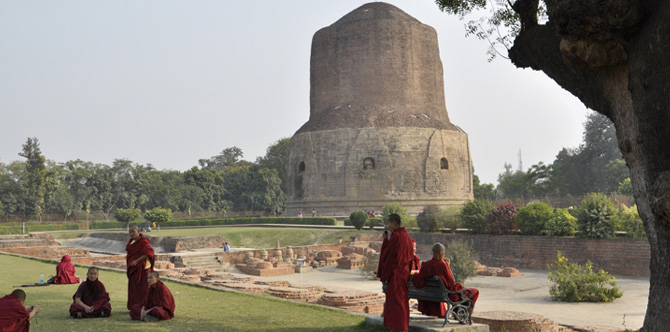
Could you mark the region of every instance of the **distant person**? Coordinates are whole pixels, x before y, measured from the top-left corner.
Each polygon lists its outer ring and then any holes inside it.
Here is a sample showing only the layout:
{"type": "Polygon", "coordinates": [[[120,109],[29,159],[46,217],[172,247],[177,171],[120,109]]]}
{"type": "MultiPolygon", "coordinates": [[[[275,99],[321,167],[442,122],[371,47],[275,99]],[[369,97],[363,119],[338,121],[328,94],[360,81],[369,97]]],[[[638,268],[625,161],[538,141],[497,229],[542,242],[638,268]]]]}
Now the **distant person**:
{"type": "Polygon", "coordinates": [[[390,330],[407,331],[409,326],[409,308],[408,293],[411,263],[413,258],[412,240],[404,227],[401,226],[401,217],[397,214],[390,214],[387,220],[387,229],[383,232],[384,237],[381,249],[377,273],[377,277],[386,285],[385,290],[386,300],[384,306],[383,325],[390,330]]]}
{"type": "Polygon", "coordinates": [[[224,252],[230,252],[230,247],[228,243],[226,242],[224,242],[223,246],[224,252]]]}
{"type": "Polygon", "coordinates": [[[82,282],[73,296],[74,301],[71,305],[70,310],[70,315],[74,318],[111,317],[111,307],[109,294],[106,290],[104,285],[98,278],[99,272],[96,267],[90,267],[87,273],[87,277],[86,281],[82,282]]]}
{"type": "Polygon", "coordinates": [[[133,320],[140,320],[148,322],[153,322],[161,320],[168,320],[174,317],[175,308],[175,304],[173,296],[171,292],[164,283],[159,280],[159,273],[156,271],[150,271],[147,278],[149,289],[147,299],[143,303],[133,305],[129,313],[133,320]]]}
{"type": "Polygon", "coordinates": [[[0,331],[29,331],[30,326],[30,322],[41,310],[40,306],[29,306],[25,305],[26,293],[20,289],[16,289],[10,294],[0,298],[0,331]]]}
{"type": "Polygon", "coordinates": [[[148,293],[147,275],[151,270],[153,272],[155,255],[153,249],[150,244],[150,241],[139,232],[138,226],[134,225],[129,228],[129,233],[130,239],[126,247],[127,254],[126,258],[128,283],[128,293],[127,308],[130,309],[133,305],[143,303],[148,293]]]}
{"type": "Polygon", "coordinates": [[[298,214],[298,217],[302,218],[303,216],[303,212],[301,209],[298,214]]]}
{"type": "Polygon", "coordinates": [[[413,275],[417,273],[419,273],[419,271],[421,267],[421,261],[419,257],[418,257],[416,253],[417,251],[417,247],[415,239],[411,239],[413,247],[413,256],[410,269],[410,274],[413,275]]]}
{"type": "Polygon", "coordinates": [[[312,212],[312,217],[316,217],[316,213],[317,214],[315,209],[313,209],[312,212]]]}
{"type": "MultiPolygon", "coordinates": [[[[420,272],[412,277],[413,284],[418,288],[423,288],[425,285],[425,279],[429,277],[436,276],[441,277],[444,282],[447,289],[451,291],[459,291],[465,289],[462,284],[456,283],[452,273],[449,267],[449,261],[445,256],[445,247],[440,243],[435,243],[432,248],[433,256],[431,260],[423,262],[421,268],[420,272]]],[[[430,316],[444,317],[446,310],[444,303],[424,301],[418,300],[418,310],[425,315],[430,316]]],[[[472,314],[474,307],[479,295],[479,291],[474,288],[470,288],[472,294],[468,297],[473,300],[473,305],[470,309],[470,314],[472,314]]],[[[452,301],[460,301],[459,295],[454,294],[449,296],[452,301]]]]}
{"type": "Polygon", "coordinates": [[[65,255],[61,258],[61,262],[57,265],[56,270],[56,275],[53,282],[55,284],[72,284],[79,283],[80,279],[76,275],[76,270],[75,266],[71,263],[71,259],[69,255],[65,255]]]}

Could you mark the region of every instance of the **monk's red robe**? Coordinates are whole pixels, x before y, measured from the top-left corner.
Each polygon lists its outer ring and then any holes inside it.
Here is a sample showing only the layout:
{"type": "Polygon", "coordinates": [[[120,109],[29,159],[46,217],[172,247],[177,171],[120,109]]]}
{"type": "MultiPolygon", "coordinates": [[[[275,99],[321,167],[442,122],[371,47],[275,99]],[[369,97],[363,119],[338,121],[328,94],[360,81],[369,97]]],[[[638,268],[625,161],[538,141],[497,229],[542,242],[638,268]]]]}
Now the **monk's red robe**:
{"type": "Polygon", "coordinates": [[[384,310],[384,320],[383,325],[391,330],[396,330],[407,331],[409,326],[409,312],[408,289],[408,283],[410,275],[410,266],[414,255],[411,238],[404,227],[400,227],[393,232],[390,239],[385,238],[382,245],[378,267],[377,276],[382,282],[386,282],[386,300],[384,310]]]}
{"type": "MultiPolygon", "coordinates": [[[[447,289],[451,291],[459,291],[465,288],[460,283],[456,283],[452,273],[449,267],[444,261],[433,258],[433,259],[423,262],[419,273],[414,275],[412,279],[413,284],[418,288],[423,288],[425,285],[425,279],[434,276],[438,276],[442,278],[447,289]]],[[[446,310],[444,303],[424,301],[418,300],[418,310],[425,315],[430,316],[444,317],[446,310]]],[[[469,298],[473,300],[473,306],[471,313],[478,298],[479,292],[476,288],[470,288],[472,294],[469,298]]],[[[459,301],[458,295],[451,295],[450,297],[452,301],[459,301]]]]}
{"type": "Polygon", "coordinates": [[[138,321],[141,317],[141,309],[143,305],[146,310],[153,308],[148,314],[157,317],[161,320],[168,320],[174,317],[175,307],[175,302],[170,290],[168,289],[166,285],[159,280],[154,287],[149,287],[149,291],[147,297],[146,302],[142,304],[136,304],[131,308],[129,313],[131,318],[138,321]]]}
{"type": "Polygon", "coordinates": [[[71,262],[69,255],[64,255],[61,260],[61,262],[57,265],[56,270],[56,276],[54,280],[54,284],[72,284],[79,283],[80,279],[76,275],[76,270],[74,266],[71,262]]]}
{"type": "Polygon", "coordinates": [[[137,241],[129,240],[129,241],[126,247],[127,254],[126,258],[127,266],[128,288],[128,295],[127,308],[129,309],[135,304],[142,304],[146,298],[148,291],[147,276],[148,272],[153,270],[155,255],[148,239],[141,234],[137,241]],[[139,258],[144,255],[148,257],[145,262],[139,262],[136,266],[131,266],[131,262],[139,258]]]}
{"type": "Polygon", "coordinates": [[[94,308],[93,312],[87,314],[86,310],[75,302],[70,306],[70,314],[72,317],[76,317],[78,312],[85,318],[100,317],[111,317],[111,306],[109,294],[100,280],[91,281],[87,279],[87,280],[81,283],[73,296],[73,300],[76,298],[80,298],[83,303],[94,308]]]}
{"type": "Polygon", "coordinates": [[[0,298],[0,331],[2,332],[29,331],[30,324],[29,317],[29,313],[17,298],[15,295],[10,294],[0,298]]]}
{"type": "Polygon", "coordinates": [[[421,263],[422,265],[420,258],[415,254],[414,254],[412,259],[410,271],[419,271],[421,267],[421,263]]]}

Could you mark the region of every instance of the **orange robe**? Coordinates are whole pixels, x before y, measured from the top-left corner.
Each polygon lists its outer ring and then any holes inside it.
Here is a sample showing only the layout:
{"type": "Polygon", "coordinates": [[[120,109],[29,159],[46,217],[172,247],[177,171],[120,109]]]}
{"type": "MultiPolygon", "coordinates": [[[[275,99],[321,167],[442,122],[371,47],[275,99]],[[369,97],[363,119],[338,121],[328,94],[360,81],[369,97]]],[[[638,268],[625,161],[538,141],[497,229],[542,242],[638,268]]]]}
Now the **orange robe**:
{"type": "Polygon", "coordinates": [[[149,271],[153,271],[155,255],[148,239],[141,234],[140,237],[137,241],[129,240],[129,241],[126,247],[127,254],[126,258],[127,266],[128,288],[128,294],[127,309],[131,309],[134,304],[143,304],[148,293],[147,275],[149,271]],[[131,262],[139,258],[144,255],[148,256],[147,261],[141,262],[134,266],[130,266],[131,262]]]}
{"type": "MultiPolygon", "coordinates": [[[[459,291],[465,288],[460,283],[456,283],[448,265],[444,261],[433,258],[433,259],[423,262],[419,273],[414,275],[412,279],[413,284],[418,288],[423,288],[425,285],[425,279],[434,276],[438,276],[442,278],[447,289],[451,291],[459,291]]],[[[425,315],[430,316],[444,317],[446,310],[444,303],[433,302],[429,301],[424,301],[418,300],[418,310],[425,315]]],[[[478,289],[470,288],[472,294],[469,298],[473,300],[473,306],[471,313],[477,300],[479,293],[478,289]]],[[[458,295],[451,295],[450,298],[453,301],[459,301],[458,295]]]]}
{"type": "Polygon", "coordinates": [[[15,295],[10,294],[0,298],[0,332],[28,332],[30,326],[29,313],[17,298],[15,295]]]}
{"type": "Polygon", "coordinates": [[[384,320],[383,325],[389,329],[396,330],[407,331],[409,326],[409,316],[408,283],[410,275],[410,266],[414,255],[412,241],[404,226],[400,227],[393,232],[390,239],[385,238],[382,245],[378,267],[377,276],[382,282],[386,282],[386,300],[384,308],[384,320]]]}

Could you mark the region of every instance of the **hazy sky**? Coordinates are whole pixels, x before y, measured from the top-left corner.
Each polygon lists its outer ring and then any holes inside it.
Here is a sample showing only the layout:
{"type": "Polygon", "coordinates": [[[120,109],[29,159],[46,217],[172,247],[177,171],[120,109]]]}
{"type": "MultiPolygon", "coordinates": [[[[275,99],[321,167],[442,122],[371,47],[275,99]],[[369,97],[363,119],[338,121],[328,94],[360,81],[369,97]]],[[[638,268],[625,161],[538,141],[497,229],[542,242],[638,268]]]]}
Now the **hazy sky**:
{"type": "MultiPolygon", "coordinates": [[[[241,147],[246,160],[254,161],[277,139],[291,136],[309,118],[309,73],[311,40],[315,32],[369,1],[288,0],[284,1],[165,1],[60,1],[0,0],[0,161],[6,163],[23,158],[17,155],[28,137],[38,137],[44,156],[57,162],[79,159],[108,165],[115,159],[125,158],[141,164],[151,164],[158,169],[185,170],[231,146],[241,147]]],[[[487,62],[486,43],[473,37],[465,38],[464,21],[441,12],[432,0],[388,1],[437,31],[444,72],[446,103],[451,121],[467,131],[476,172],[484,182],[495,183],[506,161],[517,167],[518,151],[522,152],[524,170],[540,161],[551,164],[561,147],[574,147],[580,143],[587,108],[542,73],[515,68],[507,59],[498,58],[492,63],[487,62]]]]}

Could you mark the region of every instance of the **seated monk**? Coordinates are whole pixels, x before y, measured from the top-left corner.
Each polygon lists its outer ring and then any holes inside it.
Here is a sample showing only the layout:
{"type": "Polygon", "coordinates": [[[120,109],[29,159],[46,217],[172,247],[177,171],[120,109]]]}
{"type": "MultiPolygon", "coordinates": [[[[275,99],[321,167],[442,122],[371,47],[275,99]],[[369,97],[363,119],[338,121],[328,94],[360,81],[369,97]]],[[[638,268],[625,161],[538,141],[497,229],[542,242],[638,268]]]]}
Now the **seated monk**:
{"type": "Polygon", "coordinates": [[[147,282],[149,286],[148,295],[144,304],[136,304],[131,307],[129,314],[133,320],[140,320],[148,322],[163,320],[168,320],[174,317],[175,305],[174,299],[170,291],[165,284],[159,280],[159,273],[156,271],[150,271],[147,276],[147,282]]]}
{"type": "Polygon", "coordinates": [[[61,260],[61,262],[57,265],[56,270],[56,275],[54,280],[54,284],[72,284],[79,283],[80,279],[75,275],[76,271],[75,266],[71,263],[71,259],[68,255],[64,255],[61,260]]]}
{"type": "MultiPolygon", "coordinates": [[[[437,243],[432,246],[433,257],[431,260],[423,262],[419,273],[414,275],[412,279],[413,284],[418,288],[423,288],[425,285],[425,279],[434,276],[438,276],[442,278],[448,291],[459,291],[465,289],[462,284],[456,283],[448,264],[449,260],[445,256],[445,248],[441,243],[437,243]]],[[[425,315],[430,316],[444,317],[446,310],[444,303],[425,301],[418,300],[418,310],[425,315]]],[[[473,292],[469,298],[473,301],[473,305],[470,311],[471,315],[479,294],[479,290],[472,288],[468,288],[473,292]]],[[[459,301],[459,295],[455,294],[450,296],[451,301],[459,301]]]]}
{"type": "Polygon", "coordinates": [[[0,331],[16,331],[25,332],[29,331],[30,321],[35,315],[41,311],[40,306],[30,306],[24,305],[26,294],[23,290],[17,289],[10,294],[0,298],[0,331]]]}
{"type": "Polygon", "coordinates": [[[111,313],[111,307],[109,294],[102,283],[98,278],[98,269],[94,267],[89,267],[87,274],[87,279],[80,284],[76,292],[73,296],[74,304],[73,302],[70,308],[70,315],[74,318],[110,317],[111,313]]]}
{"type": "Polygon", "coordinates": [[[411,239],[413,246],[413,256],[412,260],[410,264],[410,274],[413,275],[420,272],[419,271],[421,266],[421,261],[419,257],[418,257],[416,253],[417,251],[417,247],[415,239],[411,239]]]}

